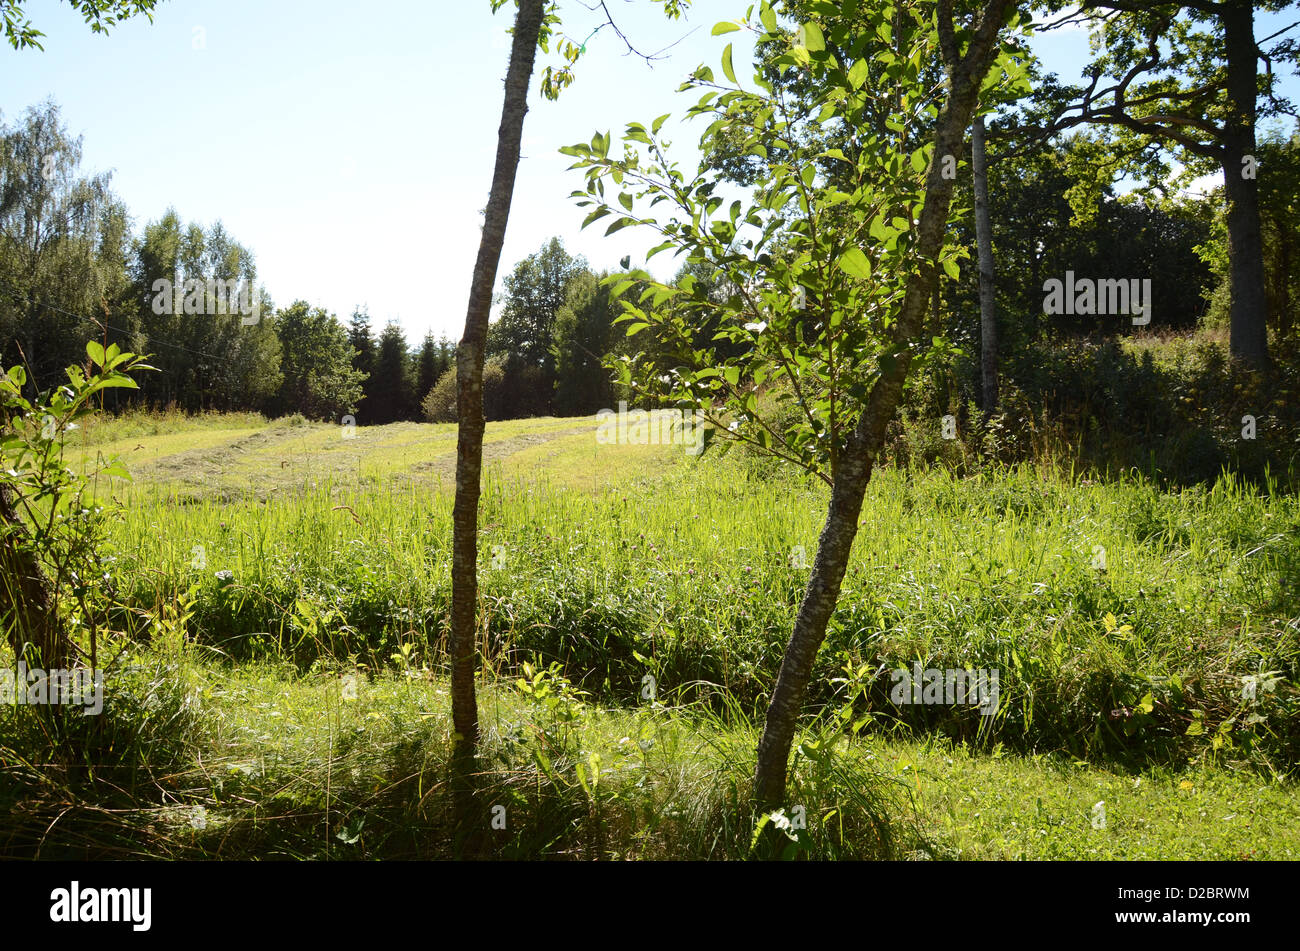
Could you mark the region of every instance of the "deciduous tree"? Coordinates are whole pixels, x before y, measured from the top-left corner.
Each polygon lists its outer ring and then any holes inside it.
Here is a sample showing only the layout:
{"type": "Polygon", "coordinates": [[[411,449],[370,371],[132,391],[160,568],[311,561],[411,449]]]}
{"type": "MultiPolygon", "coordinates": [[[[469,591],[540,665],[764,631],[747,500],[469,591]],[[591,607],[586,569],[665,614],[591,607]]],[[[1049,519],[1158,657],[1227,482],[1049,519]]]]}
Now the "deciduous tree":
{"type": "MultiPolygon", "coordinates": [[[[1043,136],[1084,124],[1109,130],[1113,151],[1129,155],[1135,168],[1144,163],[1147,176],[1157,181],[1170,177],[1161,153],[1177,154],[1194,172],[1221,171],[1224,177],[1231,290],[1231,353],[1256,368],[1268,363],[1267,304],[1263,263],[1256,128],[1261,116],[1294,113],[1291,105],[1277,96],[1274,64],[1296,60],[1296,41],[1278,38],[1300,22],[1263,39],[1256,36],[1255,13],[1293,8],[1296,0],[1087,0],[1060,22],[1085,21],[1092,29],[1102,53],[1088,66],[1086,87],[1043,87],[1041,101],[1049,105],[1036,118],[1044,122],[1043,136]]],[[[1064,0],[1054,0],[1044,5],[1056,13],[1075,6],[1064,0]]]]}
{"type": "MultiPolygon", "coordinates": [[[[958,251],[946,238],[953,185],[944,160],[960,155],[986,79],[1001,54],[995,82],[1012,84],[1022,68],[1000,42],[1003,27],[1015,21],[1012,0],[968,4],[969,16],[957,17],[952,0],[865,4],[804,4],[812,14],[793,39],[779,27],[776,7],[764,1],[757,8],[761,40],[786,44],[768,66],[811,74],[811,97],[789,97],[762,72],[741,83],[729,44],[721,57],[725,82],[703,66],[687,85],[706,92],[690,113],[712,119],[704,138],[725,133],[730,148],[781,156],[758,180],[751,200],[727,202],[717,193],[719,173],[707,166],[688,176],[670,159],[659,132],[665,119],[629,124],[618,149],[608,132],[566,150],[586,172],[586,188],[574,194],[592,222],[614,215],[607,231],[639,225],[660,232],[662,244],[725,273],[734,291],[720,308],[696,281],[667,285],[642,272],[614,279],[616,295],[644,280],[645,289],[622,317],[631,336],[654,327],[657,341],[681,341],[670,363],[644,351],[621,362],[627,384],[700,411],[731,438],[745,440],[805,468],[830,485],[831,499],[818,549],[771,699],[758,752],[753,795],[764,808],[783,805],[788,759],[812,666],[838,598],[867,485],[912,362],[944,349],[943,341],[922,339],[926,312],[941,270],[956,272],[958,251]],[[696,322],[720,310],[719,338],[744,346],[724,360],[716,349],[692,347],[696,322]],[[819,136],[802,134],[811,125],[836,126],[861,140],[852,157],[841,148],[822,149],[819,136]],[[765,391],[798,408],[796,423],[782,426],[758,404],[765,391]],[[929,144],[909,148],[908,128],[924,118],[933,124],[929,144]],[[927,63],[942,62],[947,82],[928,87],[917,80],[927,63]],[[818,162],[827,159],[845,166],[835,175],[819,173],[818,162]],[[872,63],[883,72],[885,85],[866,83],[872,63]],[[882,108],[888,110],[882,136],[873,122],[882,108]],[[895,44],[901,23],[907,42],[895,44]],[[828,39],[844,56],[828,54],[828,39]]],[[[742,29],[741,24],[719,23],[715,35],[742,29]]]]}

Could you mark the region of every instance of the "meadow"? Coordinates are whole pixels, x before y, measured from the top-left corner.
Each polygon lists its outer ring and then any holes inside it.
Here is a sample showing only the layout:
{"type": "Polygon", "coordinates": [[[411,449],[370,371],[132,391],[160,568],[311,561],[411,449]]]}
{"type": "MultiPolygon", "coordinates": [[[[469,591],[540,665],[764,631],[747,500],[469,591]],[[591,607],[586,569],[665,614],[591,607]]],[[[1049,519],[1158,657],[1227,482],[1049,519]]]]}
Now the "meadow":
{"type": "MultiPolygon", "coordinates": [[[[68,724],[88,767],[38,763],[46,728],[23,708],[0,708],[0,852],[55,857],[413,857],[742,858],[755,842],[745,803],[758,729],[825,516],[825,488],[715,443],[698,459],[673,446],[598,445],[595,418],[519,420],[488,425],[480,553],[485,781],[502,823],[471,843],[453,838],[446,787],[451,743],[445,667],[455,426],[407,423],[353,429],[292,419],[128,415],[92,426],[68,443],[70,464],[118,455],[134,477],[102,488],[122,505],[110,528],[118,632],[104,716],[68,724]]],[[[1300,799],[1294,781],[1300,746],[1300,505],[1293,496],[1222,477],[1210,487],[1170,488],[1124,473],[1108,479],[1027,463],[958,475],[943,468],[881,468],[870,483],[851,567],[818,664],[793,767],[791,809],[779,816],[789,856],[884,858],[1300,858],[1300,799]],[[999,703],[990,716],[969,705],[900,705],[890,700],[890,671],[914,666],[999,671],[999,703]]]]}

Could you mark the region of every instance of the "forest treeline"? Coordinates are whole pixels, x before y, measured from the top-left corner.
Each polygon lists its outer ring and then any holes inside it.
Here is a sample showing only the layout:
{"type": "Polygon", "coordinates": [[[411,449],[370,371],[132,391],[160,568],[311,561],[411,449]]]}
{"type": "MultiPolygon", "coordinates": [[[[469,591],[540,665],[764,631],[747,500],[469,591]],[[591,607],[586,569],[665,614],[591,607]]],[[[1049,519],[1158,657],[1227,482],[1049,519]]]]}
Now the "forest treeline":
{"type": "MultiPolygon", "coordinates": [[[[139,391],[110,394],[108,409],[139,405],[188,411],[256,411],[271,416],[295,414],[323,420],[352,415],[363,425],[422,419],[454,420],[455,341],[430,334],[411,342],[396,321],[377,328],[366,309],[358,306],[346,320],[300,300],[278,307],[258,282],[254,252],[218,222],[205,227],[172,210],[137,229],[106,174],[82,174],[82,140],[69,134],[56,103],[46,101],[12,124],[0,125],[0,356],[5,366],[25,365],[34,389],[55,384],[66,366],[84,361],[86,342],[117,343],[123,350],[150,354],[158,372],[141,375],[139,391]]],[[[554,238],[506,277],[500,319],[493,329],[489,406],[491,417],[591,413],[608,404],[612,391],[599,364],[615,347],[609,294],[592,271],[554,238]]]]}
{"type": "MultiPolygon", "coordinates": [[[[82,141],[69,133],[56,102],[46,101],[0,129],[0,355],[5,366],[25,365],[33,387],[49,387],[69,364],[82,362],[89,339],[151,356],[158,372],[141,375],[139,391],[109,394],[108,409],[138,405],[194,411],[250,411],[334,421],[351,414],[361,425],[410,420],[454,421],[456,412],[455,341],[431,334],[410,342],[396,321],[378,329],[361,306],[345,320],[300,299],[278,308],[258,282],[254,253],[221,225],[186,222],[175,209],[137,229],[107,175],[82,172],[82,141]]],[[[1094,356],[1132,327],[1111,315],[1044,315],[1043,281],[1066,274],[1150,280],[1155,312],[1150,330],[1164,332],[1226,325],[1228,305],[1227,237],[1221,192],[1120,195],[1087,158],[1088,139],[1066,137],[1009,163],[993,164],[989,174],[992,217],[997,224],[998,304],[1004,389],[1040,406],[1076,395],[1077,347],[1085,343],[1094,356]]],[[[487,419],[591,414],[628,396],[610,368],[667,342],[626,337],[606,279],[554,237],[506,274],[488,339],[484,384],[487,419]]],[[[1271,171],[1262,219],[1271,329],[1280,338],[1292,332],[1300,226],[1286,211],[1300,194],[1300,143],[1274,130],[1259,150],[1271,171]]],[[[960,238],[972,251],[955,279],[946,280],[932,311],[933,328],[959,348],[925,402],[932,415],[979,399],[979,310],[973,216],[966,216],[960,238]]],[[[738,291],[720,275],[688,265],[677,274],[721,301],[738,291]]],[[[715,149],[708,159],[739,186],[752,183],[746,157],[715,149]]],[[[721,346],[704,323],[693,346],[721,346]]],[[[961,183],[957,202],[972,205],[970,183],[961,183]]]]}

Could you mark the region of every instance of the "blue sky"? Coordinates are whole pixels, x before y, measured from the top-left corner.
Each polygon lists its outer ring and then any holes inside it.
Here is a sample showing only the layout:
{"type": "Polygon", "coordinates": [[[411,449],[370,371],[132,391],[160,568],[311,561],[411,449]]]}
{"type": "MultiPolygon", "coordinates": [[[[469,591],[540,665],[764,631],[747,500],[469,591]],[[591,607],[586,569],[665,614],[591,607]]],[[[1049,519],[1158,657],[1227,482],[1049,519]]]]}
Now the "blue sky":
{"type": "MultiPolygon", "coordinates": [[[[207,224],[218,219],[256,255],[260,279],[280,307],[300,297],[347,318],[355,305],[366,305],[376,326],[397,318],[412,340],[431,330],[458,338],[493,167],[512,4],[494,16],[487,0],[174,0],[161,3],[151,24],[142,17],[122,24],[106,37],[92,34],[67,4],[30,0],[27,14],[45,34],[45,51],[0,49],[0,117],[11,123],[29,106],[53,95],[71,131],[84,136],[83,172],[113,170],[113,184],[140,226],[174,206],[182,218],[207,224]]],[[[674,90],[701,61],[715,66],[727,39],[736,43],[736,64],[749,59],[743,33],[711,38],[713,23],[743,15],[747,0],[697,0],[687,20],[670,22],[647,0],[619,0],[609,4],[624,31],[647,52],[681,41],[652,67],[630,56],[608,29],[590,41],[576,81],[555,104],[533,95],[509,231],[502,259],[502,273],[554,234],[597,268],[614,267],[625,253],[641,259],[653,238],[629,228],[606,240],[600,227],[579,231],[583,214],[567,196],[582,181],[558,147],[669,112],[680,115],[693,99],[674,90]]],[[[1037,50],[1049,68],[1071,78],[1087,57],[1086,35],[1076,31],[1042,39],[1037,50]]],[[[563,4],[567,32],[581,40],[600,20],[571,0],[563,4]]],[[[697,132],[688,129],[675,136],[683,166],[693,162],[697,132]]],[[[656,273],[672,273],[669,254],[651,261],[656,273]]]]}

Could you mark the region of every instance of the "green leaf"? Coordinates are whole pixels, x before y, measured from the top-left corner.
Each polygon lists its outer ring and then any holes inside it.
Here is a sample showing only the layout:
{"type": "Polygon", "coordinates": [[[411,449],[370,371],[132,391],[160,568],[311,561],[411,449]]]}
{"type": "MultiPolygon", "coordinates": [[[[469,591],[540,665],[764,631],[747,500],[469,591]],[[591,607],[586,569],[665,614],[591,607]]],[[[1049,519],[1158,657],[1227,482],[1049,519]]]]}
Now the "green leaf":
{"type": "Polygon", "coordinates": [[[723,21],[716,24],[712,30],[712,35],[717,36],[739,31],[742,28],[734,22],[728,21],[723,21]]]}
{"type": "Polygon", "coordinates": [[[86,352],[91,361],[97,366],[103,366],[105,359],[105,352],[102,345],[94,341],[88,341],[86,345],[86,352]]]}
{"type": "Polygon", "coordinates": [[[534,748],[532,752],[533,757],[546,776],[554,781],[557,778],[549,758],[540,749],[534,748]]]}
{"type": "Polygon", "coordinates": [[[138,385],[135,380],[128,377],[109,377],[93,384],[84,392],[83,396],[88,396],[102,389],[111,388],[125,388],[138,389],[138,385]]]}
{"type": "Polygon", "coordinates": [[[863,85],[868,77],[869,71],[869,65],[865,59],[858,59],[848,71],[848,80],[851,86],[855,90],[860,89],[863,85]]]}
{"type": "Polygon", "coordinates": [[[728,44],[724,51],[722,59],[722,66],[724,74],[732,83],[736,83],[737,81],[733,65],[733,48],[732,44],[728,44]]]}
{"type": "Polygon", "coordinates": [[[840,258],[838,264],[843,271],[853,277],[863,280],[869,279],[871,275],[871,268],[870,263],[864,252],[860,248],[854,247],[846,251],[840,258]]]}
{"type": "Polygon", "coordinates": [[[653,142],[644,127],[639,123],[629,123],[625,137],[626,140],[639,142],[643,144],[652,145],[653,142]]]}
{"type": "Polygon", "coordinates": [[[825,40],[821,28],[815,23],[809,22],[802,25],[801,30],[801,44],[810,52],[816,52],[825,50],[825,40]]]}
{"type": "Polygon", "coordinates": [[[778,30],[777,18],[770,4],[764,0],[760,7],[760,19],[765,30],[769,33],[775,34],[778,30]]]}
{"type": "Polygon", "coordinates": [[[587,216],[580,227],[584,228],[603,217],[611,213],[611,209],[606,206],[601,206],[587,216]]]}

